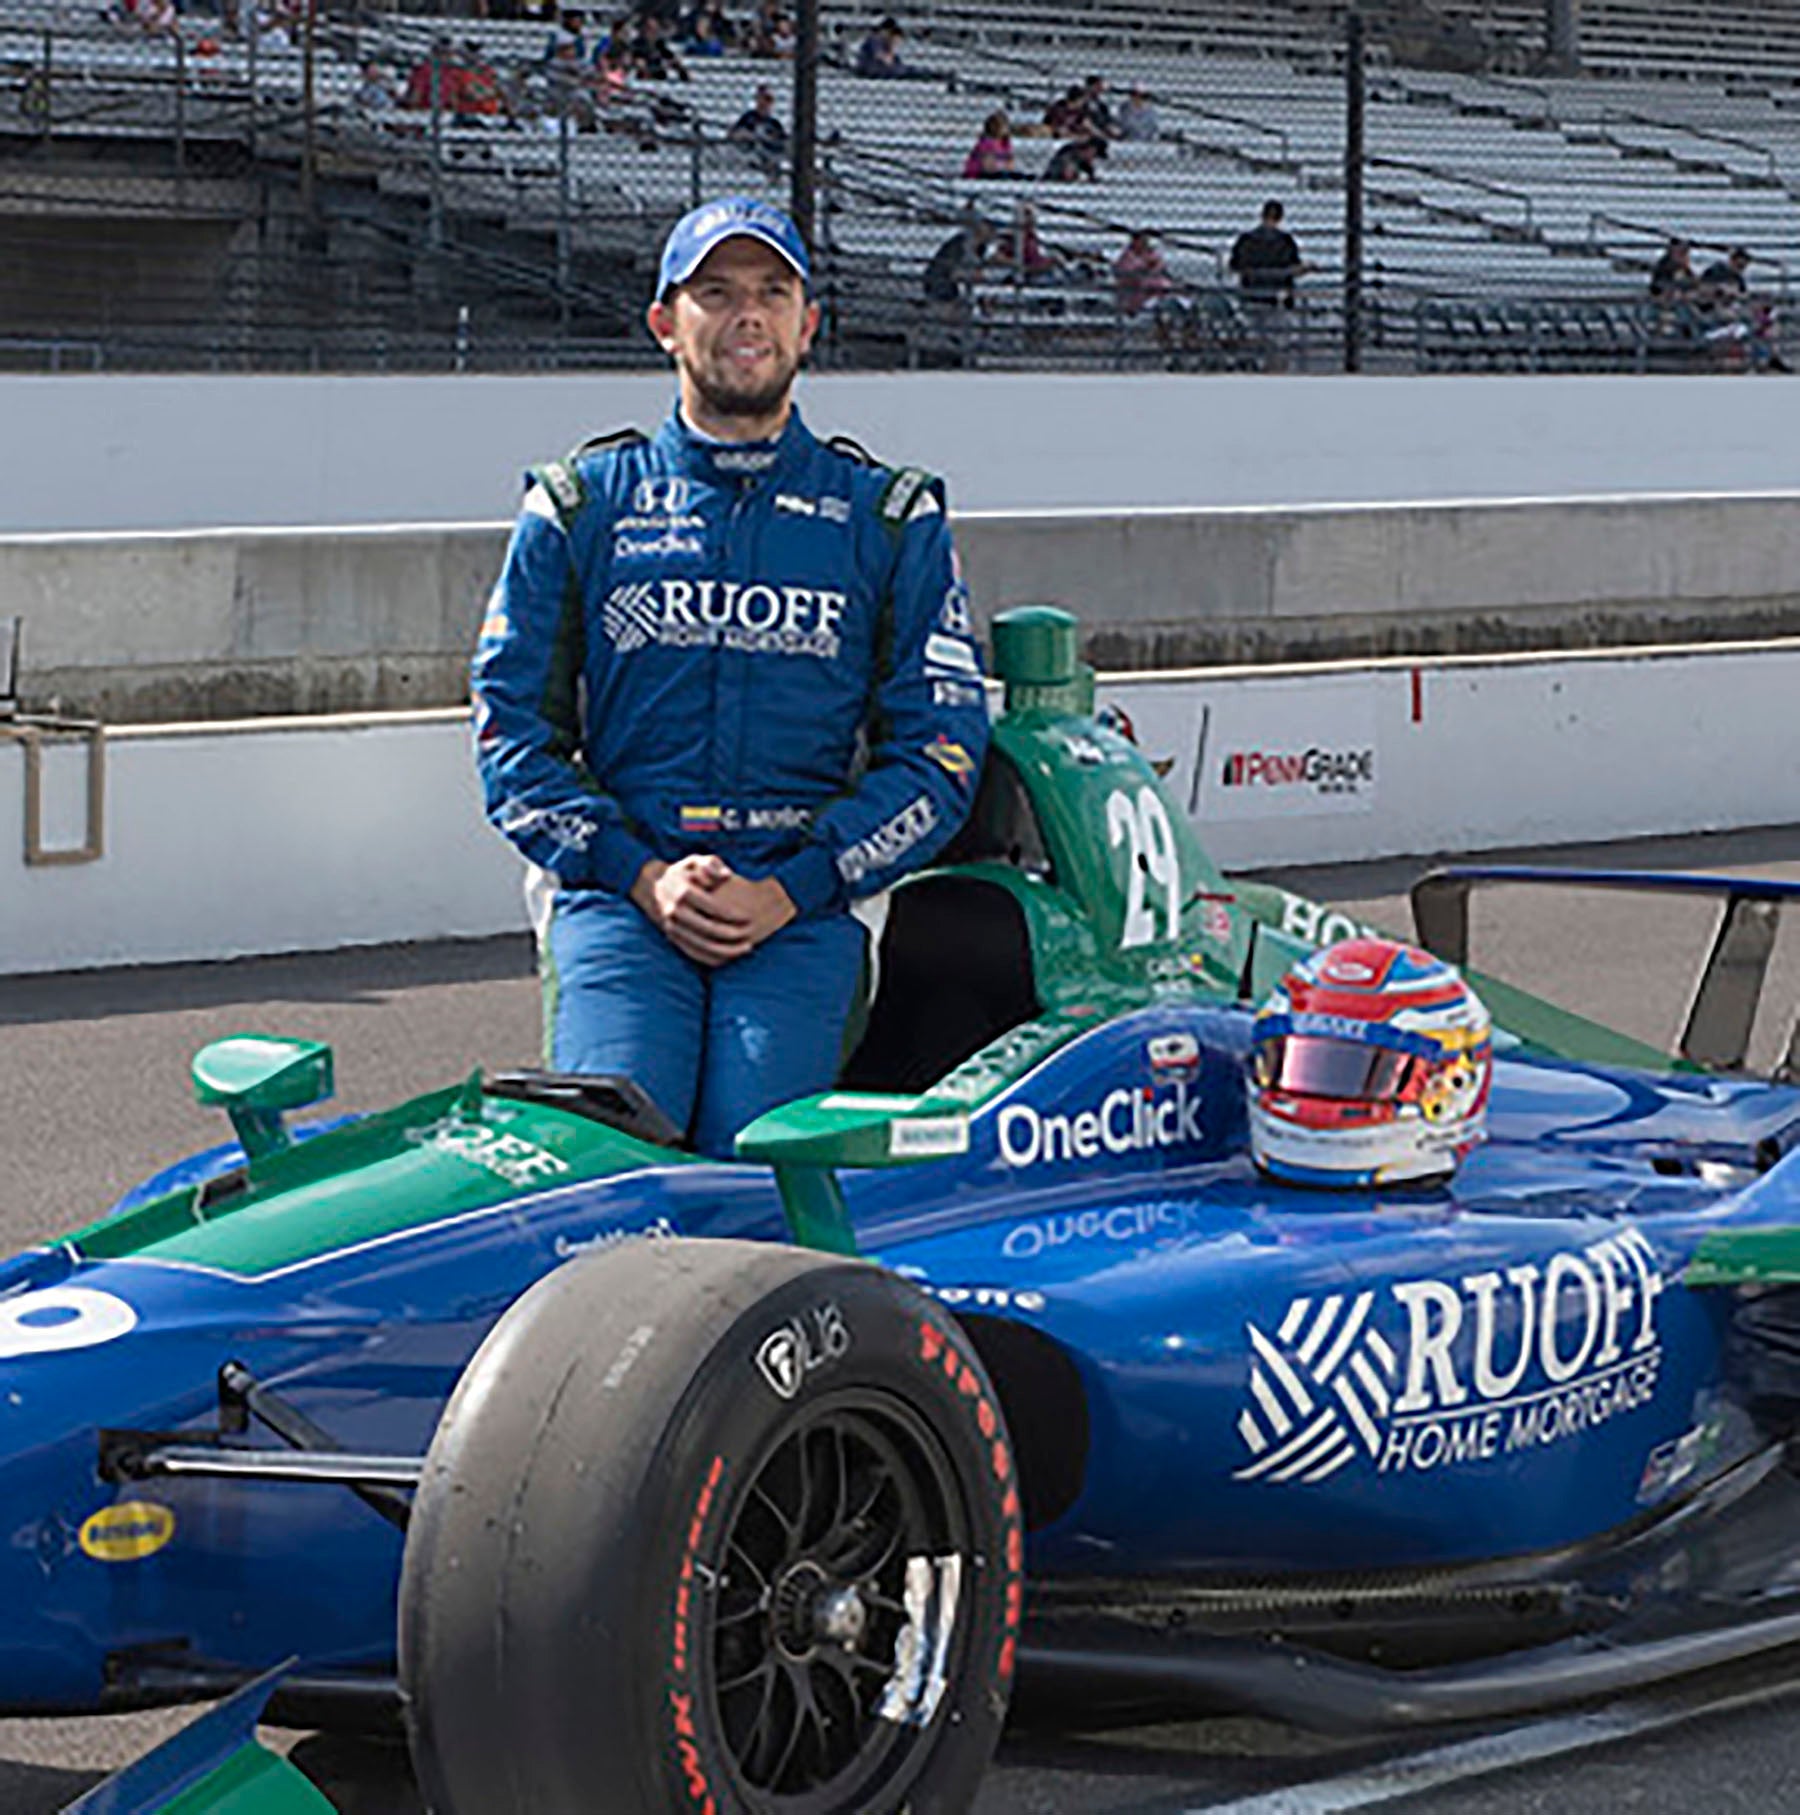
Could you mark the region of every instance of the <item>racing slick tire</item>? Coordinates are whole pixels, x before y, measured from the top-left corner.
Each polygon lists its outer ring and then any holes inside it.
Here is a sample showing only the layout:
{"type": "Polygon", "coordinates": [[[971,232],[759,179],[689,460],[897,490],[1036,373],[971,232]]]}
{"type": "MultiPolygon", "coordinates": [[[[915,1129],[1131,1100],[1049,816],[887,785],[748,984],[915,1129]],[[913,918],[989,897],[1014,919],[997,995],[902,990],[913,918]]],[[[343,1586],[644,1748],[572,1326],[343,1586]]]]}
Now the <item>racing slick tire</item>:
{"type": "Polygon", "coordinates": [[[399,1671],[413,1756],[427,1807],[439,1815],[774,1815],[947,1814],[970,1806],[1005,1719],[1022,1601],[1020,1495],[998,1399],[975,1353],[950,1316],[910,1284],[870,1264],[767,1243],[682,1240],[631,1243],[567,1264],[536,1284],[501,1318],[463,1374],[430,1447],[409,1526],[399,1594],[399,1671]]]}

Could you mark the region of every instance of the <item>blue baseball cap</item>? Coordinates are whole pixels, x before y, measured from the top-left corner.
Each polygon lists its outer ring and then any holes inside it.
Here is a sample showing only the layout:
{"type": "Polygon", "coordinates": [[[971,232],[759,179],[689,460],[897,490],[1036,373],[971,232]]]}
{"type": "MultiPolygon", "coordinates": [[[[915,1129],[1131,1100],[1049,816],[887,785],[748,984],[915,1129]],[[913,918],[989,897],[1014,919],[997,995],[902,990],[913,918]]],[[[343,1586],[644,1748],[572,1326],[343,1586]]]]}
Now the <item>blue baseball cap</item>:
{"type": "Polygon", "coordinates": [[[812,282],[809,255],[797,228],[786,212],[766,202],[746,196],[728,196],[700,205],[681,218],[668,235],[661,257],[657,293],[660,300],[673,288],[687,281],[715,248],[729,238],[744,236],[759,240],[780,255],[793,268],[810,294],[812,282]]]}

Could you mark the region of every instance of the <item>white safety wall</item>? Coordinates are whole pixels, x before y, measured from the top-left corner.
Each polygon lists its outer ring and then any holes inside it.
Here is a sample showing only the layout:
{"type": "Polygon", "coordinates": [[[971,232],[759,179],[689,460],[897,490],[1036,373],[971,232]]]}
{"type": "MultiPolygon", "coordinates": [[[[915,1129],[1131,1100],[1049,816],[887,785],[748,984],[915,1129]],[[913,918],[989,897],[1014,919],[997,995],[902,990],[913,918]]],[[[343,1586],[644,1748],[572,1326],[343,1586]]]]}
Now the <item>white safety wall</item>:
{"type": "MultiPolygon", "coordinates": [[[[1235,869],[1789,823],[1800,800],[1800,725],[1790,705],[1800,685],[1800,642],[1581,658],[1525,658],[1120,678],[1102,696],[1124,712],[1221,864],[1235,869]]],[[[22,864],[23,760],[18,748],[0,741],[0,972],[27,972],[497,933],[524,927],[518,864],[482,821],[461,714],[120,732],[110,741],[106,856],[94,864],[28,869],[22,864]]],[[[80,842],[81,759],[65,749],[48,768],[46,838],[54,846],[80,842]]]]}
{"type": "MultiPolygon", "coordinates": [[[[948,476],[957,509],[1009,511],[1591,496],[1640,492],[1745,492],[1800,489],[1800,417],[1785,386],[1732,377],[1536,376],[1344,377],[925,373],[823,376],[802,381],[802,407],[819,430],[850,433],[888,461],[923,465],[948,476]]],[[[0,532],[462,522],[510,516],[523,468],[621,424],[652,428],[670,406],[671,382],[662,371],[548,377],[0,376],[0,532]]]]}
{"type": "MultiPolygon", "coordinates": [[[[465,712],[360,719],[320,719],[116,732],[107,740],[106,854],[95,863],[28,868],[23,865],[23,753],[0,741],[0,972],[39,971],[335,948],[360,943],[487,935],[523,924],[518,865],[483,820],[465,712]]],[[[46,752],[44,841],[55,849],[80,845],[84,827],[84,755],[72,744],[46,752]]]]}
{"type": "Polygon", "coordinates": [[[1573,656],[1517,657],[1173,676],[1117,677],[1102,695],[1126,711],[1138,736],[1196,822],[1216,860],[1229,869],[1322,863],[1791,823],[1800,811],[1800,721],[1791,704],[1800,678],[1800,642],[1573,656]]]}

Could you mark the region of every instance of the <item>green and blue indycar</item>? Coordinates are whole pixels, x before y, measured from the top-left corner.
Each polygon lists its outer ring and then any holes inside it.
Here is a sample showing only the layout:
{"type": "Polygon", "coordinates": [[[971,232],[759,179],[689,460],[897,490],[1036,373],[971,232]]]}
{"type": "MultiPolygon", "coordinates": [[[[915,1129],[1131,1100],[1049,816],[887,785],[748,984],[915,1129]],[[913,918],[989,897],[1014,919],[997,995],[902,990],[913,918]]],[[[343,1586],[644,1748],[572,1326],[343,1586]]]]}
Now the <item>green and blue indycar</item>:
{"type": "MultiPolygon", "coordinates": [[[[217,1042],[194,1060],[195,1085],[236,1137],[147,1181],[95,1222],[0,1264],[0,1704],[10,1713],[104,1711],[208,1699],[209,1712],[77,1806],[87,1810],[282,1815],[331,1806],[300,1768],[256,1743],[256,1722],[405,1728],[425,1802],[442,1815],[787,1815],[966,1808],[1017,1695],[1052,1721],[1226,1707],[1355,1732],[1489,1718],[1605,1693],[1800,1641],[1800,1488],[1790,1454],[1800,1399],[1800,1103],[1791,1052],[1765,1076],[1744,1062],[1784,884],[1690,876],[1647,881],[1717,898],[1720,928],[1679,1051],[1670,1056],[1476,972],[1498,1046],[1485,1141],[1446,1184],[1323,1192],[1277,1183],[1251,1161],[1244,1090],[1253,1014],[1322,921],[1277,887],[1220,875],[1144,753],[1096,712],[1072,617],[1040,606],[997,619],[992,641],[1004,702],[968,826],[942,862],[892,891],[865,1028],[837,1087],[754,1123],[730,1165],[692,1156],[631,1079],[480,1073],[376,1115],[291,1126],[332,1094],[330,1050],[261,1032],[217,1042]]],[[[1471,894],[1488,886],[1566,886],[1557,873],[1459,871],[1428,877],[1414,899],[1422,943],[1465,961],[1471,894]]]]}

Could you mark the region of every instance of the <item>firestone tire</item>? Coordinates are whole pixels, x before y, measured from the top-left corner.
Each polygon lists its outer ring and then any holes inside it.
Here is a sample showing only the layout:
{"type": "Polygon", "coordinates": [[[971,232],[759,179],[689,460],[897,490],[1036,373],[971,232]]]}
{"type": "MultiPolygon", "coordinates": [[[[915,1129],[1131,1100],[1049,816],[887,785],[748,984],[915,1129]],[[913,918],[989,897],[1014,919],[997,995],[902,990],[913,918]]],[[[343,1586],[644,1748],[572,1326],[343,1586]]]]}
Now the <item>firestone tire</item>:
{"type": "Polygon", "coordinates": [[[409,1530],[400,1589],[399,1662],[414,1760],[427,1807],[439,1815],[861,1815],[865,1810],[947,1815],[970,1806],[1005,1719],[1022,1603],[1020,1495],[998,1401],[976,1355],[949,1316],[913,1287],[873,1266],[764,1243],[675,1241],[634,1244],[560,1267],[503,1316],[465,1372],[432,1442],[409,1530]]]}

